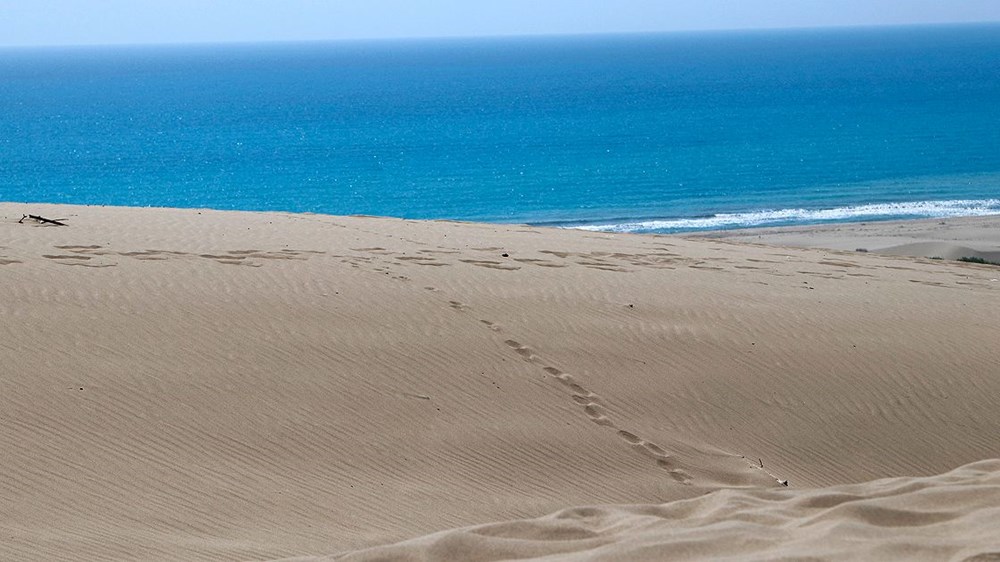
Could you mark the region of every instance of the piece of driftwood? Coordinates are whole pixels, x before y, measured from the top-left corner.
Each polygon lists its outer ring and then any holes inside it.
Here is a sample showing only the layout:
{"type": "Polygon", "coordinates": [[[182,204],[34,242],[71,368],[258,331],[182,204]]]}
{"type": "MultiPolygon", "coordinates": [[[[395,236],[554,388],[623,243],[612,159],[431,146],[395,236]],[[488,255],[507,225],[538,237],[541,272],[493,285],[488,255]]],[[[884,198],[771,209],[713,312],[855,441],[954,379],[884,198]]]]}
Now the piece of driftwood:
{"type": "Polygon", "coordinates": [[[27,218],[33,219],[42,223],[51,224],[59,226],[68,226],[67,224],[58,220],[50,219],[41,216],[30,214],[21,216],[23,217],[17,223],[22,223],[27,218]]]}

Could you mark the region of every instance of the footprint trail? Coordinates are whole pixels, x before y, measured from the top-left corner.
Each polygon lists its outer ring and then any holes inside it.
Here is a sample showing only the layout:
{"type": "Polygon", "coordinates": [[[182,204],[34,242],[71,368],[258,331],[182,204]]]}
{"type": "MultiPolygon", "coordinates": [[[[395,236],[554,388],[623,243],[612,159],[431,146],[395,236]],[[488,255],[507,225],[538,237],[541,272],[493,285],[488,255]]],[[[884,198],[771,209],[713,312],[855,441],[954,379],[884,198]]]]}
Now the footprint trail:
{"type": "MultiPolygon", "coordinates": [[[[674,481],[689,486],[694,480],[690,473],[684,470],[664,448],[629,431],[622,429],[613,418],[613,414],[603,403],[602,398],[579,383],[574,376],[546,363],[532,348],[514,339],[505,339],[504,344],[524,360],[537,365],[544,374],[552,378],[566,389],[571,400],[589,420],[598,425],[615,431],[620,438],[634,451],[653,461],[654,466],[665,471],[674,481]]],[[[480,324],[499,334],[503,329],[491,320],[479,319],[480,324]]],[[[449,301],[449,306],[459,312],[469,311],[470,307],[458,301],[449,301]]]]}

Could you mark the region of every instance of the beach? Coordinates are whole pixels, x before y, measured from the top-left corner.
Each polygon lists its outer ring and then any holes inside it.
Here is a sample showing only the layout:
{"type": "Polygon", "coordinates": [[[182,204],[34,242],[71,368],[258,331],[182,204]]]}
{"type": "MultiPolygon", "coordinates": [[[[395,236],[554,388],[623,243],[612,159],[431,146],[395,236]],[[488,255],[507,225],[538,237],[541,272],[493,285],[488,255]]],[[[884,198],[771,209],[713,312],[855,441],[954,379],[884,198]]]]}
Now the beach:
{"type": "Polygon", "coordinates": [[[1000,215],[896,221],[848,223],[772,228],[740,229],[705,233],[705,237],[779,246],[828,249],[861,252],[874,252],[879,254],[934,259],[954,260],[973,258],[994,262],[1000,261],[1000,215]]]}
{"type": "Polygon", "coordinates": [[[0,381],[0,559],[240,559],[453,560],[772,559],[778,557],[957,560],[1000,557],[1000,465],[999,460],[1000,267],[952,261],[964,256],[1000,257],[997,217],[829,226],[705,236],[631,235],[512,225],[303,214],[4,203],[0,205],[0,381]],[[64,220],[66,227],[19,219],[29,214],[64,220]]]}

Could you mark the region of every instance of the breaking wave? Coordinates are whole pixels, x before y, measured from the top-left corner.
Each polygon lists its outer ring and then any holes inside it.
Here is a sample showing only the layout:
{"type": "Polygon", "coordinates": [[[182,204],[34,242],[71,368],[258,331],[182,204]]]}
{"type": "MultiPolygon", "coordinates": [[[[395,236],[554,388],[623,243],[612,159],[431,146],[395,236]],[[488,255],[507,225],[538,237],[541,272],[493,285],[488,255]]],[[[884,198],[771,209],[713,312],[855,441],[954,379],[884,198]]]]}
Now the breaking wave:
{"type": "Polygon", "coordinates": [[[1000,199],[983,199],[979,200],[957,200],[886,203],[840,207],[827,209],[789,209],[767,210],[737,213],[722,213],[702,217],[644,220],[628,222],[576,225],[567,227],[592,231],[635,233],[691,231],[698,230],[716,230],[770,226],[778,226],[827,222],[846,222],[858,220],[886,220],[898,218],[935,218],[991,215],[1000,213],[1000,199]]]}

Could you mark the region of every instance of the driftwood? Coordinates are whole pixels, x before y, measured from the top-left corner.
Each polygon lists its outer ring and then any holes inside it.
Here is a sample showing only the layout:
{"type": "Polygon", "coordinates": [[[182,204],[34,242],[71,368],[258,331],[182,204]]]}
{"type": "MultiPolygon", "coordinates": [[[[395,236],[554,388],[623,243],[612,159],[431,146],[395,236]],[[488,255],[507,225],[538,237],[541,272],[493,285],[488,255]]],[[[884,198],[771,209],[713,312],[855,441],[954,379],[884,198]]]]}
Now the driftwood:
{"type": "Polygon", "coordinates": [[[17,222],[22,224],[24,220],[28,218],[33,219],[39,222],[49,224],[60,226],[68,226],[67,224],[58,220],[50,219],[41,216],[30,214],[21,216],[23,217],[17,222]]]}

